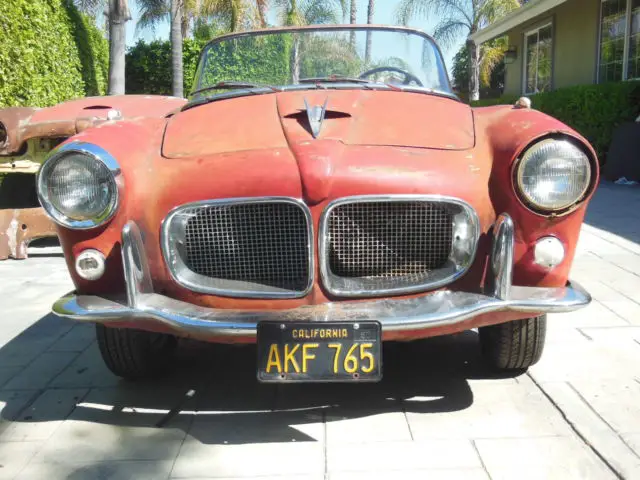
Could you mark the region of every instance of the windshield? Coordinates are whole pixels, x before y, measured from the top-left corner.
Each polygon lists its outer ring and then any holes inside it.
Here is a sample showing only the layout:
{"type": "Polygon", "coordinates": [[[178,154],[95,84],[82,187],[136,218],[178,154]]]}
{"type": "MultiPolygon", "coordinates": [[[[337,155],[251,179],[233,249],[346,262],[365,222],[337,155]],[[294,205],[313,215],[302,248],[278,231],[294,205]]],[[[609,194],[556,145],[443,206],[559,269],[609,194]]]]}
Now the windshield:
{"type": "Polygon", "coordinates": [[[440,51],[431,38],[424,34],[412,30],[376,27],[332,27],[268,30],[221,37],[209,43],[202,52],[193,89],[194,96],[209,95],[232,89],[250,89],[268,85],[271,91],[294,86],[301,88],[332,88],[330,84],[364,88],[377,85],[434,91],[445,94],[452,93],[440,51]]]}

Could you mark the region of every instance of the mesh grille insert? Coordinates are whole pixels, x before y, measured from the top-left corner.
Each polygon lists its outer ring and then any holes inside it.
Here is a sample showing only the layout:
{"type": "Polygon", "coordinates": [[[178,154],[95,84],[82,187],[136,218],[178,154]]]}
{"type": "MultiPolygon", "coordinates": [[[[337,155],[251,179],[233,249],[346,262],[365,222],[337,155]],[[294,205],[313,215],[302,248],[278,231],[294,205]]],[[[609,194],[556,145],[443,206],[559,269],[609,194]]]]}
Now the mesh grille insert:
{"type": "Polygon", "coordinates": [[[190,217],[186,223],[182,257],[186,267],[197,274],[214,279],[224,288],[225,282],[243,282],[292,291],[305,291],[310,278],[309,263],[307,218],[301,207],[292,203],[275,202],[271,203],[253,203],[198,206],[186,209],[183,214],[190,217]]]}
{"type": "Polygon", "coordinates": [[[413,202],[392,202],[362,202],[339,205],[331,211],[328,221],[328,262],[331,273],[336,276],[350,278],[414,278],[419,282],[431,271],[441,268],[447,263],[452,247],[453,224],[451,213],[441,204],[417,201],[413,202]]]}

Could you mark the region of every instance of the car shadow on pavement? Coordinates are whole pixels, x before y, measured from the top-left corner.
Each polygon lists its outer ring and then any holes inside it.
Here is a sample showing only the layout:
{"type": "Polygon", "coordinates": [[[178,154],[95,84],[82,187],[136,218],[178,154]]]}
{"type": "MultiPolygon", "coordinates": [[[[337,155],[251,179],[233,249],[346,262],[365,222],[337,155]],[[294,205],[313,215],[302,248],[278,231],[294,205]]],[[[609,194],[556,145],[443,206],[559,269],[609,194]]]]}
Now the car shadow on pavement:
{"type": "MultiPolygon", "coordinates": [[[[201,444],[233,444],[322,441],[323,425],[341,420],[362,418],[387,413],[434,413],[464,410],[474,402],[469,381],[496,378],[482,365],[476,333],[471,331],[456,335],[406,343],[387,343],[383,349],[384,377],[380,383],[318,384],[259,384],[255,378],[256,350],[254,346],[213,345],[190,341],[182,342],[171,371],[165,378],[137,383],[116,379],[103,365],[90,325],[79,325],[48,315],[0,349],[0,365],[9,364],[35,344],[44,344],[43,352],[0,389],[0,404],[5,403],[1,418],[15,424],[69,420],[78,424],[87,423],[117,427],[184,431],[201,444]],[[50,365],[63,353],[69,364],[57,369],[50,365]],[[73,353],[73,335],[87,342],[73,353]],[[47,398],[57,398],[58,404],[47,404],[47,398]],[[29,395],[15,395],[22,389],[29,391],[29,395]],[[51,361],[42,361],[43,355],[51,355],[51,361]],[[70,399],[64,399],[65,392],[75,395],[70,399]]],[[[0,439],[7,430],[0,428],[0,439]]]]}
{"type": "Polygon", "coordinates": [[[636,220],[640,218],[639,214],[640,208],[640,186],[622,186],[603,180],[599,185],[588,207],[585,218],[585,223],[591,226],[618,236],[640,245],[640,222],[636,220]]]}

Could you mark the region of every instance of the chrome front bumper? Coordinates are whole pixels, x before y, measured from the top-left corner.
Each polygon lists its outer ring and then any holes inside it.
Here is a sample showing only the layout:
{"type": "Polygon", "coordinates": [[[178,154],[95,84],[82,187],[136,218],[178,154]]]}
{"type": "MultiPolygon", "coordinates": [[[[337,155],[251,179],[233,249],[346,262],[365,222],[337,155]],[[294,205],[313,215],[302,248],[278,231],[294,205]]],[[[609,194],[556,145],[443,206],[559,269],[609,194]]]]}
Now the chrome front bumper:
{"type": "Polygon", "coordinates": [[[491,254],[490,273],[484,294],[444,290],[411,299],[378,299],[367,301],[330,303],[306,306],[285,310],[254,311],[205,308],[170,298],[154,292],[140,231],[134,222],[129,222],[122,231],[122,251],[127,290],[127,300],[121,302],[101,297],[70,294],[59,299],[53,306],[53,312],[60,316],[82,321],[105,323],[136,321],[160,324],[184,336],[199,338],[211,338],[230,337],[255,338],[258,321],[308,321],[312,322],[374,320],[381,322],[383,332],[416,331],[458,324],[476,316],[493,312],[508,311],[531,313],[564,312],[576,310],[589,304],[591,298],[587,292],[575,283],[559,288],[520,287],[512,285],[514,238],[513,222],[508,215],[502,214],[494,227],[494,241],[491,254]]]}

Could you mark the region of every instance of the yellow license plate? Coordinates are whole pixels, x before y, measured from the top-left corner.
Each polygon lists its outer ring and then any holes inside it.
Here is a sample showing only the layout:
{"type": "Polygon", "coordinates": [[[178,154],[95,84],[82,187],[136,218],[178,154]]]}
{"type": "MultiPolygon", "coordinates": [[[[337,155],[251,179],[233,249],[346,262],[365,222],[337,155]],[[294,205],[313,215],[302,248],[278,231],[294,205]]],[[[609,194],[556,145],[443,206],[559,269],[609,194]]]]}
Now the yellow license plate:
{"type": "Polygon", "coordinates": [[[382,348],[380,323],[372,321],[363,322],[327,322],[322,324],[307,322],[262,322],[258,323],[257,340],[258,355],[257,376],[261,382],[287,382],[292,381],[313,382],[378,381],[382,379],[382,348]]]}

